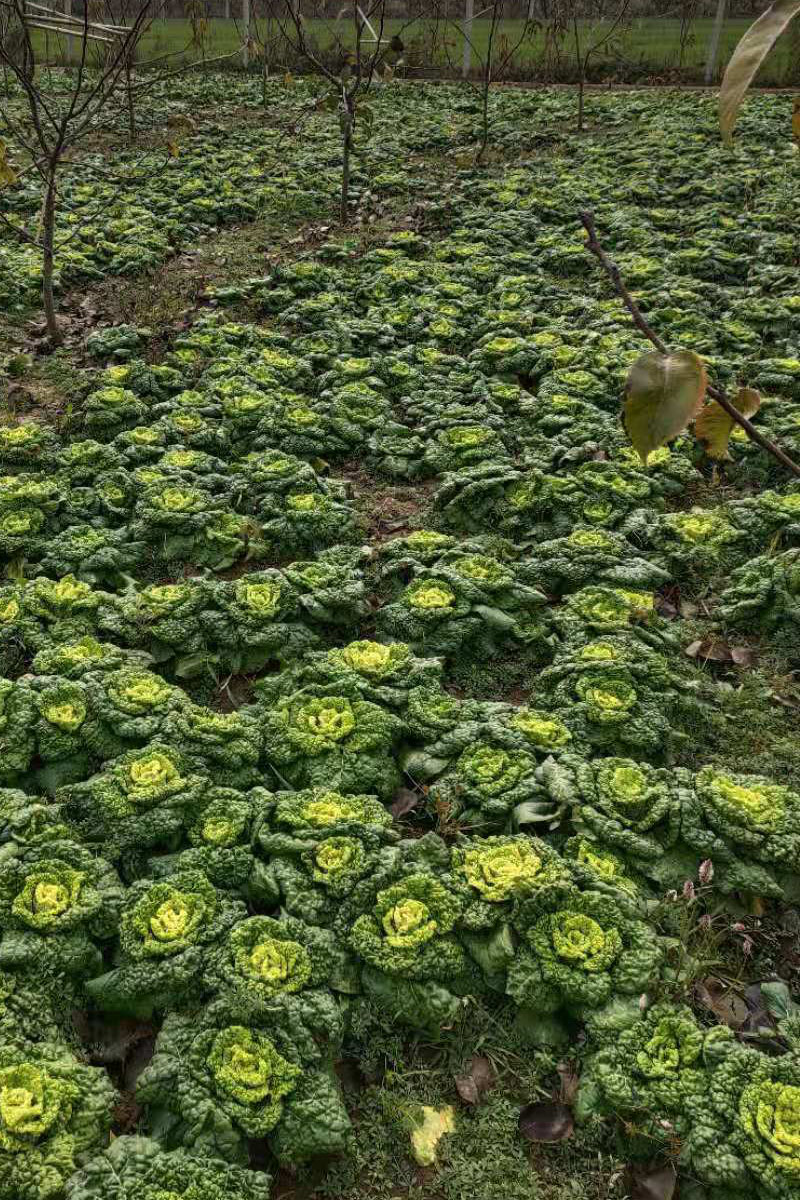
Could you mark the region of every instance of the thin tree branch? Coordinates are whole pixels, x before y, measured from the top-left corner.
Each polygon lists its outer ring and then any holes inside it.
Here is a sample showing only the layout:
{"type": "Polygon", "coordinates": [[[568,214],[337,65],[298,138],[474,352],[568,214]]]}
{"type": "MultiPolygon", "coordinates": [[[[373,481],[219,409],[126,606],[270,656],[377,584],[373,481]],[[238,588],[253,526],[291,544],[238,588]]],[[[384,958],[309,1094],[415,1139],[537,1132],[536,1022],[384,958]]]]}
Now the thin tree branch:
{"type": "MultiPolygon", "coordinates": [[[[628,310],[636,327],[655,347],[662,354],[668,353],[667,347],[647,321],[626,286],[616,263],[611,260],[598,241],[593,211],[585,210],[578,215],[587,234],[586,249],[595,256],[610,279],[618,295],[628,310]]],[[[800,467],[778,446],[759,431],[733,404],[724,392],[709,384],[706,390],[708,395],[724,409],[734,422],[744,429],[750,439],[775,458],[795,476],[800,477],[800,467]]]]}

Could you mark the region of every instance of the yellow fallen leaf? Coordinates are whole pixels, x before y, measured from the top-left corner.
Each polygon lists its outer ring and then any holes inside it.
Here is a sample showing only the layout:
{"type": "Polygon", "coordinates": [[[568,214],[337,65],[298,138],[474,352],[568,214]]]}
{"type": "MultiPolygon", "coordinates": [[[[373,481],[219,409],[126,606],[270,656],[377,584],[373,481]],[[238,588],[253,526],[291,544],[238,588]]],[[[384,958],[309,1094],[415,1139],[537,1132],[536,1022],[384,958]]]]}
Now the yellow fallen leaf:
{"type": "Polygon", "coordinates": [[[420,1166],[432,1166],[436,1161],[436,1154],[438,1143],[445,1134],[453,1133],[455,1129],[455,1112],[451,1105],[439,1110],[428,1106],[422,1106],[422,1122],[411,1133],[412,1152],[415,1160],[420,1166]]]}

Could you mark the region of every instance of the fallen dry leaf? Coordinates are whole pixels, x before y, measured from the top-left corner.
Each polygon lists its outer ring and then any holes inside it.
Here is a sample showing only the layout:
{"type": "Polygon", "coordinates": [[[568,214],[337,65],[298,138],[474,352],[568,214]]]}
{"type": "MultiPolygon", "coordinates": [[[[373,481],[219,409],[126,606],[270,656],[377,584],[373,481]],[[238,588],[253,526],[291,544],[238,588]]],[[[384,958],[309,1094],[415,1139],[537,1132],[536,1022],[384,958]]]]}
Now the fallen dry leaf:
{"type": "Polygon", "coordinates": [[[528,1140],[533,1142],[556,1143],[570,1138],[574,1130],[574,1121],[571,1111],[565,1104],[551,1101],[528,1104],[521,1110],[518,1121],[519,1132],[528,1140]]]}
{"type": "Polygon", "coordinates": [[[495,1071],[490,1061],[485,1055],[475,1055],[468,1060],[464,1072],[455,1077],[455,1085],[460,1097],[465,1103],[474,1105],[480,1101],[482,1095],[492,1087],[495,1081],[495,1071]]]}

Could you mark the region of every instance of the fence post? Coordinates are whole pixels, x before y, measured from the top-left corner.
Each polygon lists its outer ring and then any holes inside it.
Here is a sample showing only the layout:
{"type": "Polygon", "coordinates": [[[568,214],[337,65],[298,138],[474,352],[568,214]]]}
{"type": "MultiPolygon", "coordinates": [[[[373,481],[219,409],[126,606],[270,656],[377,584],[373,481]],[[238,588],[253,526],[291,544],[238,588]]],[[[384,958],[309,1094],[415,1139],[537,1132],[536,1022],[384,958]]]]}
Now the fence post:
{"type": "Polygon", "coordinates": [[[242,51],[242,63],[245,70],[249,68],[249,56],[250,50],[249,46],[251,26],[250,0],[242,0],[242,15],[244,30],[245,41],[242,51]]]}
{"type": "Polygon", "coordinates": [[[705,71],[705,83],[708,87],[713,83],[726,9],[727,0],[718,0],[717,9],[708,49],[705,71]]]}
{"type": "Polygon", "coordinates": [[[224,7],[224,17],[226,20],[230,20],[231,13],[231,9],[230,0],[225,0],[224,7]]]}
{"type": "Polygon", "coordinates": [[[467,79],[469,76],[471,64],[471,60],[474,5],[474,0],[465,0],[464,37],[464,43],[462,65],[462,78],[467,79]]]}
{"type": "MultiPolygon", "coordinates": [[[[71,63],[74,57],[75,43],[73,37],[68,35],[66,39],[66,54],[67,62],[71,63]]],[[[64,15],[69,18],[72,12],[72,0],[64,0],[64,15]]]]}

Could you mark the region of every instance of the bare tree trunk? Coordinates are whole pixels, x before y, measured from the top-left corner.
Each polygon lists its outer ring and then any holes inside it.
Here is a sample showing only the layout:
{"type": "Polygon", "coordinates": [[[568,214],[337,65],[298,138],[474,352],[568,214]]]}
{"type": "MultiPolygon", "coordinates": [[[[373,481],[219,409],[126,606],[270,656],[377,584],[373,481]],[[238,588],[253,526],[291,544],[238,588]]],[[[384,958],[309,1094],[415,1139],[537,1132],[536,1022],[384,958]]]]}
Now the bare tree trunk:
{"type": "Polygon", "coordinates": [[[464,39],[462,65],[462,78],[467,79],[470,73],[472,49],[474,7],[474,0],[466,0],[465,4],[464,29],[464,39]]]}
{"type": "Polygon", "coordinates": [[[577,131],[583,132],[584,112],[584,96],[585,80],[586,60],[581,51],[580,38],[577,15],[573,14],[573,33],[575,45],[576,60],[576,64],[579,74],[579,97],[577,131]]]}
{"type": "Polygon", "coordinates": [[[131,66],[130,57],[127,57],[125,63],[126,94],[129,136],[132,143],[135,139],[136,135],[136,128],[133,91],[131,81],[131,66]]]}
{"type": "Polygon", "coordinates": [[[727,0],[718,0],[718,4],[707,55],[704,79],[706,86],[710,86],[713,82],[721,37],[725,16],[727,0]]]}
{"type": "Polygon", "coordinates": [[[57,321],[54,297],[54,237],[56,202],[56,180],[57,160],[51,160],[47,167],[47,176],[42,211],[42,295],[48,338],[52,346],[60,345],[62,340],[61,332],[57,321]]]}
{"type": "Polygon", "coordinates": [[[343,133],[343,154],[340,220],[343,225],[347,224],[349,219],[349,199],[350,165],[352,142],[352,118],[348,112],[343,133]]]}

